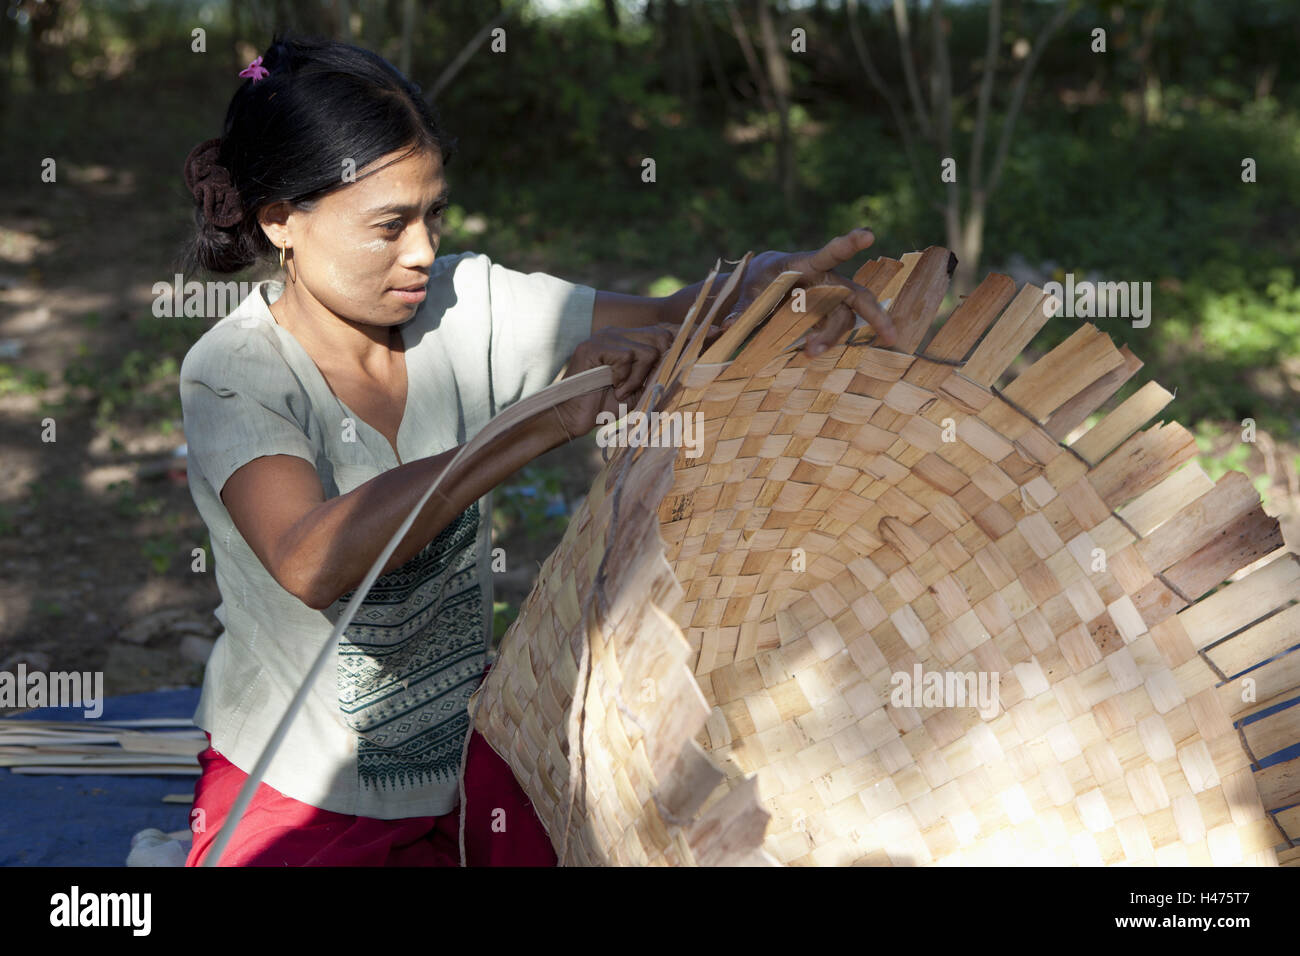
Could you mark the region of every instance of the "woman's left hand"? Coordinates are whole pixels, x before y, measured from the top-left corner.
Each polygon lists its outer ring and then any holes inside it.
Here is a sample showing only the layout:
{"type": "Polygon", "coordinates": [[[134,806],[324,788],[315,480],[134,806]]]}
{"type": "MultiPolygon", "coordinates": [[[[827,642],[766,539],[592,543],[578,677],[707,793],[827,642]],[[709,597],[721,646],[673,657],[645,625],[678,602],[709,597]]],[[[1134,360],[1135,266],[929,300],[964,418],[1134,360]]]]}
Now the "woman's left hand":
{"type": "Polygon", "coordinates": [[[782,272],[795,271],[803,273],[796,286],[841,285],[851,290],[849,296],[813,327],[808,335],[805,347],[810,355],[815,357],[837,342],[856,324],[856,316],[861,316],[876,332],[876,346],[890,346],[896,342],[896,332],[889,316],[868,289],[837,274],[833,270],[873,244],[875,236],[869,229],[860,228],[832,239],[819,250],[794,253],[768,251],[756,255],[751,259],[742,283],[736,305],[721,324],[724,329],[737,319],[757,296],[782,272]]]}

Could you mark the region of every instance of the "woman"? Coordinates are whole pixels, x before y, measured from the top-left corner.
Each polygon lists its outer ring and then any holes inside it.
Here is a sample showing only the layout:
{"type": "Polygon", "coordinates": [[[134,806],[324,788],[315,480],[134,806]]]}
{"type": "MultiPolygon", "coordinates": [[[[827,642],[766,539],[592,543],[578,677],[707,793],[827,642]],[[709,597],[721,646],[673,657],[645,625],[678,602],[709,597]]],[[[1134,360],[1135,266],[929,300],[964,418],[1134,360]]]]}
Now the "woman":
{"type": "MultiPolygon", "coordinates": [[[[567,361],[568,375],[609,364],[615,384],[525,421],[497,457],[430,499],[392,556],[274,759],[221,861],[233,865],[458,865],[458,784],[469,721],[465,703],[484,675],[491,632],[490,526],[484,496],[530,460],[594,428],[598,413],[633,405],[699,291],[698,284],[661,300],[605,293],[540,273],[518,274],[474,253],[435,258],[449,189],[444,170],[454,146],[415,87],[382,58],[354,46],[279,38],[247,69],[228,109],[222,137],[194,148],[184,170],[197,207],[190,266],[230,274],[273,254],[285,269],[286,281],[263,283],[194,345],[181,368],[181,388],[193,498],[211,534],[224,630],[209,662],[196,721],[210,735],[196,792],[190,866],[202,862],[239,789],[349,597],[409,511],[464,444],[501,409],[549,385],[567,361]]],[[[467,861],[476,864],[555,865],[551,844],[506,764],[472,732],[464,768],[467,861]]],[[[759,256],[734,308],[737,312],[783,267],[852,286],[849,302],[876,325],[883,315],[868,292],[826,272],[871,239],[856,232],[813,254],[759,256]]],[[[810,349],[824,348],[853,323],[846,308],[819,327],[810,349]]]]}

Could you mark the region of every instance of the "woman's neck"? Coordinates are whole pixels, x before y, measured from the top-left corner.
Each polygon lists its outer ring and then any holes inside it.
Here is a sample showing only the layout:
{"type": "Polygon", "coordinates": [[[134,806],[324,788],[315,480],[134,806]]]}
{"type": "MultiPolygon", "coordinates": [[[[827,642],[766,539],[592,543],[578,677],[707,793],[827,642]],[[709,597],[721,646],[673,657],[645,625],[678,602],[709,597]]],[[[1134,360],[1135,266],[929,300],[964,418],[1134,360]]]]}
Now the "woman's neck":
{"type": "Polygon", "coordinates": [[[401,340],[395,327],[369,325],[353,322],[340,318],[305,292],[295,283],[286,283],[284,292],[269,308],[276,323],[294,336],[318,365],[364,371],[376,377],[385,377],[401,340]]]}

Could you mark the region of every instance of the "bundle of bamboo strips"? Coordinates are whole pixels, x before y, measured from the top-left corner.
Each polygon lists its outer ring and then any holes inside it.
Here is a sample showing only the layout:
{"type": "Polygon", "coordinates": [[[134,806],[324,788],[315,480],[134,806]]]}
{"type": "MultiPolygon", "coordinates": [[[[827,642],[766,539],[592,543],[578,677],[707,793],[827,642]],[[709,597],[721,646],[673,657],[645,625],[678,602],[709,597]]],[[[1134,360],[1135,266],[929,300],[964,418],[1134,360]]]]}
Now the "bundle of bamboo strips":
{"type": "Polygon", "coordinates": [[[1173,396],[1151,382],[1084,431],[1081,427],[1143,364],[1087,322],[1009,382],[1008,369],[1060,305],[1040,289],[992,274],[932,333],[954,261],[946,249],[868,262],[854,277],[888,305],[900,337],[890,350],[856,339],[813,358],[793,346],[844,294],[833,286],[790,295],[796,275],[780,276],[726,334],[701,351],[713,314],[701,315],[714,270],[638,410],[702,415],[706,454],[696,458],[659,448],[616,448],[502,643],[501,658],[472,701],[476,725],[526,789],[565,864],[1270,864],[1300,862],[1300,759],[1283,759],[1300,734],[1300,565],[1245,477],[1232,472],[1215,484],[1195,463],[1194,438],[1175,422],[1143,427],[1173,396]],[[916,672],[998,677],[993,710],[892,691],[916,672]]]}
{"type": "Polygon", "coordinates": [[[196,757],[207,745],[203,732],[188,718],[144,718],[135,720],[80,722],[18,719],[0,719],[0,767],[22,774],[196,775],[200,769],[196,757]]]}

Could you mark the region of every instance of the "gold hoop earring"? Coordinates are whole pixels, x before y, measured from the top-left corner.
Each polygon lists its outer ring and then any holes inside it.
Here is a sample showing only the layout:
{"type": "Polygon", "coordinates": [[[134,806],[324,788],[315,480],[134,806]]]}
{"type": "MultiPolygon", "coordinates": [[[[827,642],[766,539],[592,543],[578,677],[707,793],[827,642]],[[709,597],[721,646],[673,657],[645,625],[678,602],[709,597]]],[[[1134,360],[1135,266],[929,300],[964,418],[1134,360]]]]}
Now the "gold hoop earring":
{"type": "Polygon", "coordinates": [[[285,267],[287,242],[280,247],[279,260],[280,269],[285,267]]]}

